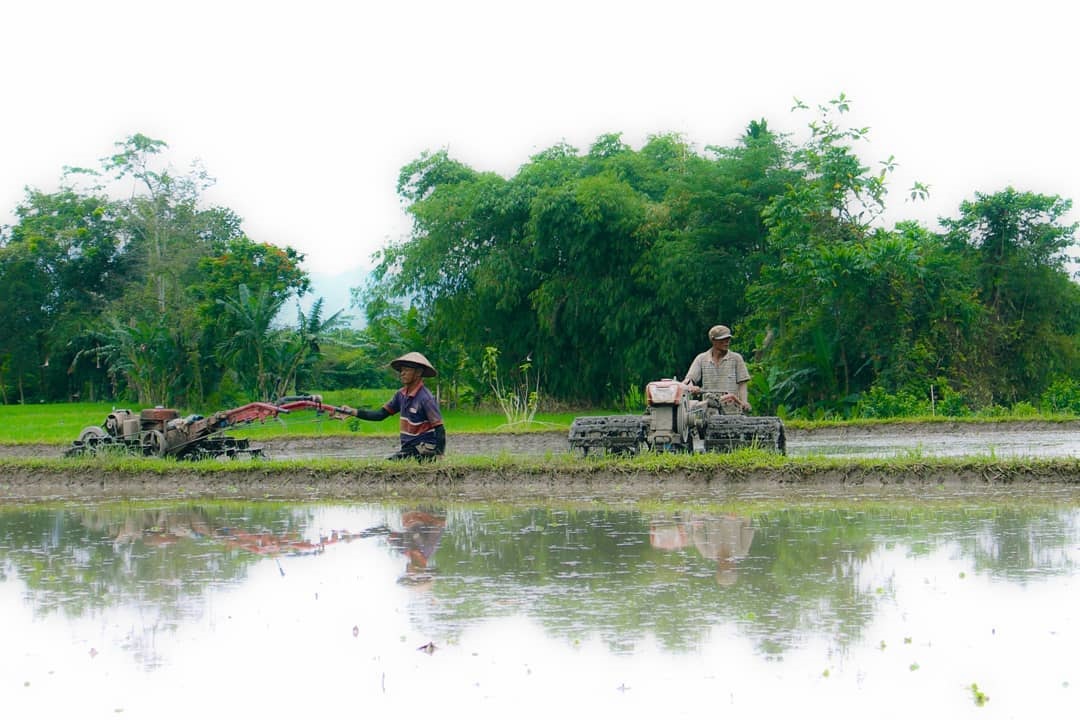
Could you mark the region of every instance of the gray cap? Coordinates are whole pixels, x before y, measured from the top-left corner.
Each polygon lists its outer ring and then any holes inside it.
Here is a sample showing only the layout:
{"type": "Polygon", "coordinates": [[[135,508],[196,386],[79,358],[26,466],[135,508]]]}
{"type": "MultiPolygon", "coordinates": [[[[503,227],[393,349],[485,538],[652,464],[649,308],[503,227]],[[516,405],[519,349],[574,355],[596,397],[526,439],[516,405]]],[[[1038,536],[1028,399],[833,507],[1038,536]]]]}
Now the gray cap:
{"type": "Polygon", "coordinates": [[[731,331],[727,326],[721,325],[716,325],[711,328],[708,333],[710,341],[723,339],[732,337],[731,331]]]}

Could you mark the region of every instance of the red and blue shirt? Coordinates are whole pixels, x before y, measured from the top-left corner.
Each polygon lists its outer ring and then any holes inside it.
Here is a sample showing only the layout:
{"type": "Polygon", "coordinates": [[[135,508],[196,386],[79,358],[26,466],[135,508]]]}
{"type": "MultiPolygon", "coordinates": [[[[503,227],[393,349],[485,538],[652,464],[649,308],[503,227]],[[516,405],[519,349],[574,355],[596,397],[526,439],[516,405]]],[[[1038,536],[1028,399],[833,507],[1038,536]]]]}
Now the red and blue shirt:
{"type": "Polygon", "coordinates": [[[435,443],[435,427],[444,424],[437,400],[421,381],[417,385],[410,396],[408,388],[401,388],[383,408],[391,414],[400,413],[399,429],[400,441],[402,449],[424,442],[435,443]]]}

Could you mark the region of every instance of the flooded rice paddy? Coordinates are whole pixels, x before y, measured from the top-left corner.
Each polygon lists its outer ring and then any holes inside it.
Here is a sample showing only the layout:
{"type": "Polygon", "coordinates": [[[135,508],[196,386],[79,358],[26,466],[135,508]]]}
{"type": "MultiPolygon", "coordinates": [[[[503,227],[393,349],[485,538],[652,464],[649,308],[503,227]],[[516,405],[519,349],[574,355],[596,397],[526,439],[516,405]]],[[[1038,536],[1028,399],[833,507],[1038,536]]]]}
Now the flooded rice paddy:
{"type": "Polygon", "coordinates": [[[719,716],[794,717],[809,712],[835,718],[1072,718],[1079,703],[1080,500],[1072,488],[1058,487],[1039,494],[945,494],[860,503],[847,497],[805,499],[795,494],[711,504],[633,505],[336,503],[170,502],[0,506],[0,718],[368,717],[384,714],[490,717],[652,717],[719,716]]]}
{"type": "MultiPolygon", "coordinates": [[[[988,424],[924,424],[901,427],[879,426],[859,426],[817,429],[810,431],[789,429],[787,433],[787,454],[792,457],[823,456],[842,458],[937,457],[955,457],[960,456],[1050,458],[1080,456],[1080,423],[1018,425],[1013,423],[1000,425],[988,424]]],[[[261,442],[270,457],[281,459],[301,459],[325,457],[352,458],[379,458],[388,456],[396,450],[395,439],[337,435],[261,442]]],[[[449,438],[447,452],[451,455],[472,455],[483,454],[538,455],[567,452],[569,448],[566,432],[536,432],[519,434],[454,434],[449,438]]]]}

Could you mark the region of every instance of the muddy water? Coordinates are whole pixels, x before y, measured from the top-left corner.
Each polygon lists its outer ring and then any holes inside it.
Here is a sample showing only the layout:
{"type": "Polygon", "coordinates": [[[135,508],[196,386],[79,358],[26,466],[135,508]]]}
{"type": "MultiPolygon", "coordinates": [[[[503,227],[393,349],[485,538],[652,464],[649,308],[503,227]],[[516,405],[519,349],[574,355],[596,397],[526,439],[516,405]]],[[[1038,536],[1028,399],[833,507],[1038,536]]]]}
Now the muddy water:
{"type": "Polygon", "coordinates": [[[1080,578],[1080,503],[1074,495],[985,497],[951,494],[870,504],[786,496],[785,508],[748,499],[714,507],[696,503],[650,511],[634,507],[368,504],[172,503],[0,507],[0,717],[326,717],[466,713],[472,717],[656,717],[718,715],[795,718],[809,708],[827,708],[830,718],[1074,717],[1080,681],[1075,661],[1080,619],[1075,600],[1080,578]]]}
{"type": "MultiPolygon", "coordinates": [[[[1080,422],[1052,423],[965,424],[855,427],[809,431],[787,430],[787,447],[789,456],[823,455],[837,457],[958,456],[1029,457],[1080,457],[1080,422]]],[[[382,458],[393,454],[397,448],[396,438],[365,435],[328,435],[277,440],[257,440],[252,443],[265,448],[268,456],[277,459],[299,459],[323,457],[352,458],[382,458]]],[[[539,455],[564,453],[569,450],[566,431],[513,434],[481,434],[450,432],[447,453],[453,455],[539,455]]],[[[61,457],[65,448],[61,446],[0,445],[0,457],[61,457]]],[[[243,428],[237,434],[243,436],[243,428]]]]}
{"type": "Polygon", "coordinates": [[[788,446],[789,455],[816,454],[839,457],[891,457],[916,456],[939,457],[973,456],[996,457],[1080,457],[1080,426],[1040,426],[1036,428],[1022,425],[984,426],[964,426],[952,425],[937,428],[913,427],[900,431],[891,430],[881,431],[865,428],[850,428],[795,434],[788,446]]]}
{"type": "MultiPolygon", "coordinates": [[[[901,427],[859,427],[805,431],[788,430],[787,452],[791,456],[823,455],[837,457],[872,457],[879,458],[913,456],[939,457],[954,456],[1011,457],[1080,457],[1080,423],[1058,424],[1012,424],[999,425],[916,425],[901,427]]],[[[568,448],[566,434],[561,432],[508,435],[451,434],[447,453],[466,455],[505,453],[509,454],[538,455],[567,452],[568,448]]],[[[340,457],[386,457],[395,451],[394,439],[336,437],[266,442],[267,452],[274,458],[340,457]]]]}

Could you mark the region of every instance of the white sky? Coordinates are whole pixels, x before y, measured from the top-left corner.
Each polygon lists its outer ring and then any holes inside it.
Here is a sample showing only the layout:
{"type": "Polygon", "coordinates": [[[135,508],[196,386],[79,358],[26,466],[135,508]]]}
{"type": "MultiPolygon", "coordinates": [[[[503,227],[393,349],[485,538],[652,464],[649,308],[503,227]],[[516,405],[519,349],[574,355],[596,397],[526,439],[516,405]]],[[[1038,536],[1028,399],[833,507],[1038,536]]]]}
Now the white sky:
{"type": "Polygon", "coordinates": [[[794,96],[816,106],[843,92],[854,102],[850,123],[872,127],[862,158],[873,164],[894,154],[901,167],[890,183],[892,219],[955,216],[960,201],[1007,186],[1080,200],[1080,134],[1076,131],[1077,11],[1061,0],[909,0],[903,3],[862,0],[657,1],[609,0],[332,2],[328,0],[274,1],[33,0],[0,5],[0,223],[9,224],[27,185],[52,192],[65,165],[93,166],[126,136],[139,132],[167,142],[178,169],[197,157],[218,181],[208,198],[241,214],[251,239],[294,247],[305,254],[308,271],[359,281],[373,252],[409,228],[394,189],[399,169],[426,149],[442,149],[474,168],[511,174],[533,154],[564,139],[583,150],[603,132],[618,132],[637,149],[649,134],[678,131],[697,146],[733,144],[750,121],[764,116],[774,129],[803,135],[806,117],[789,113],[794,96]],[[931,201],[918,206],[903,202],[913,179],[931,185],[931,201]]]}

